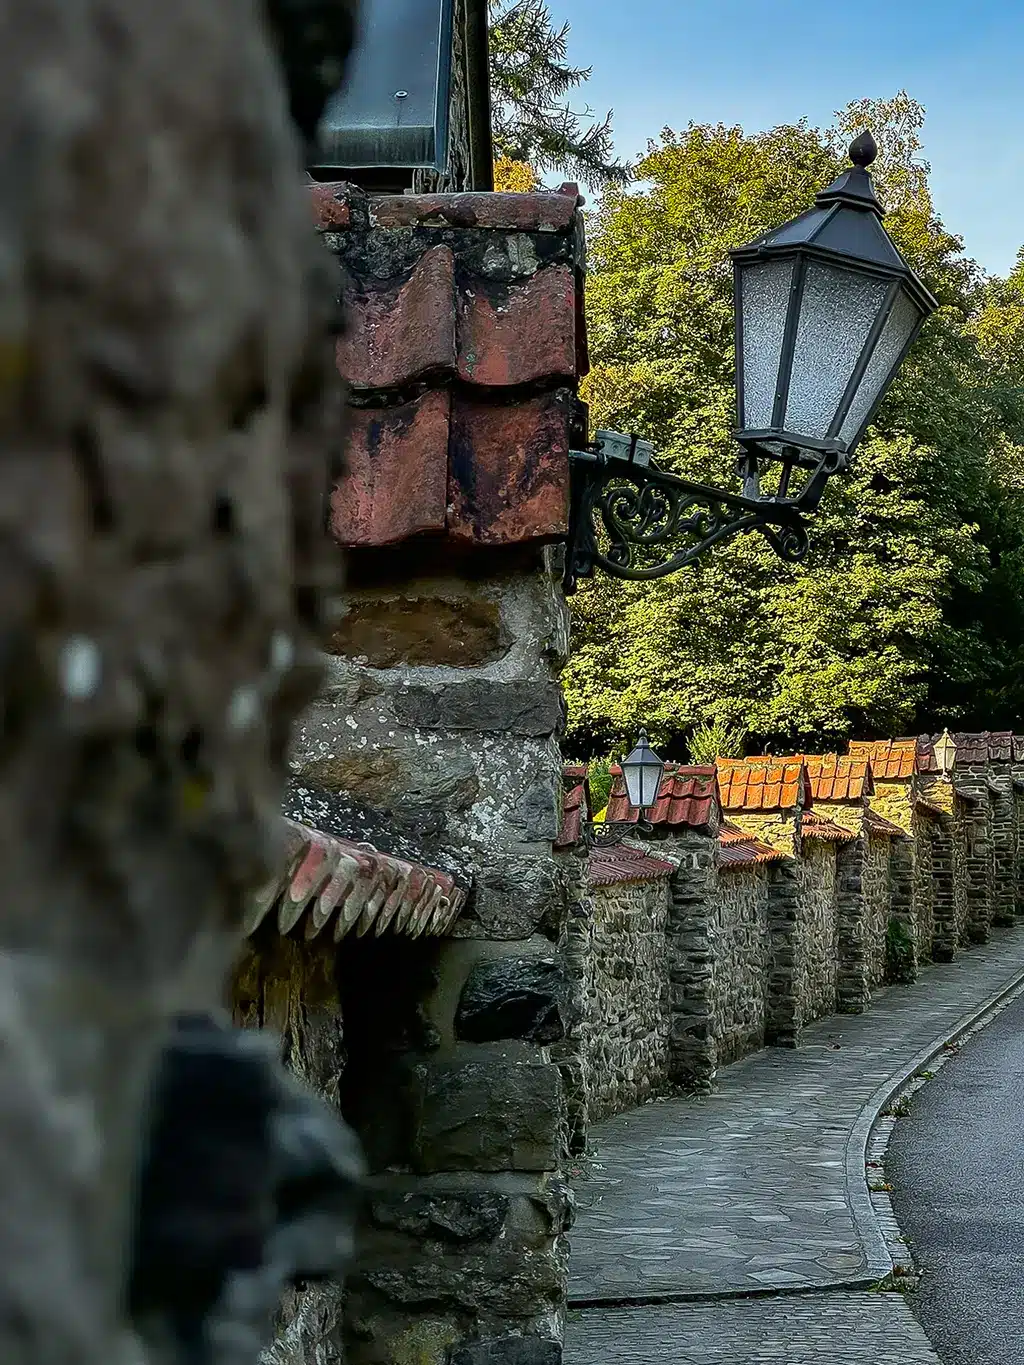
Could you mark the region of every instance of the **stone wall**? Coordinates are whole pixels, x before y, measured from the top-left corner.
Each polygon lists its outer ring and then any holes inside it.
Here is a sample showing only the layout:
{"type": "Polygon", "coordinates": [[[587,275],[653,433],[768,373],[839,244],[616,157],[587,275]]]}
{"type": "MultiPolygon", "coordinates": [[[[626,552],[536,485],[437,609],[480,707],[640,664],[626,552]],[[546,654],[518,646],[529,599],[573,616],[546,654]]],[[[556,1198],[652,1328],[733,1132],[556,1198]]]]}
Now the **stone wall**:
{"type": "Polygon", "coordinates": [[[992,763],[990,767],[990,789],[992,809],[992,924],[1005,927],[1014,923],[1016,912],[1017,834],[1016,800],[1010,763],[992,763]]]}
{"type": "Polygon", "coordinates": [[[982,943],[988,940],[993,917],[995,870],[993,857],[995,812],[994,794],[989,785],[987,767],[955,770],[955,785],[965,796],[962,818],[965,839],[964,864],[966,899],[966,915],[960,934],[960,943],[982,943]]]}
{"type": "Polygon", "coordinates": [[[763,1046],[765,1041],[771,944],[769,916],[769,872],[767,866],[755,864],[720,870],[713,912],[714,980],[713,1034],[716,1066],[725,1065],[763,1046]]]}
{"type": "Polygon", "coordinates": [[[797,1014],[801,1025],[834,1013],[837,1006],[837,991],[839,932],[836,843],[817,839],[804,839],[799,862],[800,874],[800,930],[798,944],[798,993],[797,1014]]]}
{"type": "Polygon", "coordinates": [[[838,963],[836,985],[837,1010],[847,1013],[862,1013],[869,1005],[871,988],[871,952],[864,909],[866,880],[867,840],[865,835],[859,834],[857,838],[840,846],[836,854],[836,897],[838,940],[838,963]]]}
{"type": "Polygon", "coordinates": [[[776,1046],[796,1047],[804,1020],[804,1003],[801,990],[804,980],[803,962],[802,899],[805,884],[800,865],[794,857],[788,857],[770,867],[768,910],[770,951],[766,1000],[765,1041],[776,1046]]]}
{"type": "MultiPolygon", "coordinates": [[[[454,850],[473,868],[475,888],[451,941],[438,952],[428,987],[409,988],[409,1006],[424,1013],[429,1025],[404,1031],[389,1081],[380,1058],[350,1079],[355,1126],[374,1145],[383,1130],[398,1145],[375,1154],[379,1191],[361,1235],[357,1271],[348,1288],[346,1351],[351,1365],[398,1365],[407,1357],[440,1364],[447,1350],[515,1332],[557,1339],[565,1297],[568,1210],[559,1172],[569,1138],[562,1070],[550,1051],[565,1031],[557,1006],[569,907],[584,901],[579,860],[551,854],[560,819],[562,702],[556,679],[567,641],[565,610],[550,554],[539,552],[521,568],[468,581],[439,575],[355,588],[332,643],[328,688],[306,715],[296,737],[293,762],[303,777],[354,793],[420,837],[454,850]],[[546,1024],[514,1008],[523,991],[548,1012],[546,1024]]],[[[377,979],[376,1008],[392,1009],[394,987],[385,974],[377,979]]],[[[363,1030],[380,1030],[371,1011],[363,1030]]]]}
{"type": "MultiPolygon", "coordinates": [[[[864,842],[863,892],[866,977],[869,992],[873,992],[884,983],[886,964],[886,940],[892,902],[891,869],[891,857],[894,842],[893,838],[869,832],[864,842]]],[[[930,929],[927,938],[930,944],[930,929]]]]}
{"type": "Polygon", "coordinates": [[[585,1013],[581,1039],[583,1062],[588,1080],[588,1113],[591,1121],[636,1105],[664,1090],[668,1077],[670,1014],[665,1005],[670,987],[669,956],[666,950],[666,928],[670,897],[670,872],[653,881],[615,883],[593,887],[585,968],[585,1013]]]}
{"type": "Polygon", "coordinates": [[[891,850],[893,859],[912,854],[913,872],[913,892],[908,915],[899,914],[903,902],[893,903],[893,917],[904,924],[914,944],[916,964],[934,959],[936,942],[940,934],[955,947],[958,935],[950,824],[932,819],[918,820],[916,838],[891,850]]]}

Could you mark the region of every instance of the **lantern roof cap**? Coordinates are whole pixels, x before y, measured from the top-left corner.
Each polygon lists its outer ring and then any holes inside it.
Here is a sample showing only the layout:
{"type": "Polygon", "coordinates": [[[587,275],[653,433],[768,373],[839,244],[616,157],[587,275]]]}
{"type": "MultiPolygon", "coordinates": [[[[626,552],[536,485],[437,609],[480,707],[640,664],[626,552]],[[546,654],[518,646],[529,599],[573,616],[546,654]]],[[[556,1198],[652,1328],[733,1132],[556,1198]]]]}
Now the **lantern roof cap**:
{"type": "Polygon", "coordinates": [[[883,211],[875,193],[868,167],[878,153],[872,134],[864,133],[854,140],[849,153],[854,164],[817,196],[815,206],[794,219],[761,235],[749,244],[730,252],[736,261],[747,262],[768,256],[803,254],[841,264],[902,280],[925,314],[935,311],[939,303],[902,257],[882,223],[883,211]]]}
{"type": "Polygon", "coordinates": [[[865,131],[853,140],[849,149],[849,157],[853,165],[842,173],[833,183],[815,197],[818,207],[825,207],[838,203],[859,211],[866,211],[883,218],[883,208],[877,197],[869,167],[877,159],[878,149],[871,131],[865,131]]]}

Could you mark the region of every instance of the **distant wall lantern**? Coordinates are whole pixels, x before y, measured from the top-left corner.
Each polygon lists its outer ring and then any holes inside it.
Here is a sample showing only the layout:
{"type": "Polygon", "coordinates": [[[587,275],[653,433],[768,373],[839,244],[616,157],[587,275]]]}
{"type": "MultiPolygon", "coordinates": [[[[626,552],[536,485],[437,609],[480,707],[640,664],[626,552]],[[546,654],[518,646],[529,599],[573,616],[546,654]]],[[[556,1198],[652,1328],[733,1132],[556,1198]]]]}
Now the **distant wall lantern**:
{"type": "Polygon", "coordinates": [[[637,819],[628,821],[603,821],[591,822],[585,831],[585,842],[591,847],[603,847],[621,843],[626,836],[650,835],[654,832],[654,826],[647,818],[648,813],[657,803],[665,771],[665,763],[650,746],[646,730],[641,729],[635,746],[621,762],[620,766],[630,806],[637,811],[637,819]]]}
{"type": "Polygon", "coordinates": [[[648,443],[601,431],[590,449],[572,452],[572,502],[566,588],[599,568],[616,577],[638,580],[660,577],[692,562],[716,542],[750,529],[763,533],[783,559],[800,560],[808,546],[804,516],[816,509],[829,478],[843,470],[926,318],[939,305],[901,256],[886,232],[868,168],[878,154],[873,136],[863,132],[850,146],[851,167],[818,196],[814,208],[732,253],[735,284],[738,441],[743,492],[733,493],[685,480],[657,468],[648,443]]]}
{"type": "Polygon", "coordinates": [[[943,733],[935,743],[933,751],[939,771],[943,774],[948,776],[952,773],[955,765],[957,750],[956,744],[948,730],[944,729],[943,733]]]}
{"type": "Polygon", "coordinates": [[[664,772],[664,762],[650,747],[646,730],[641,729],[636,747],[620,763],[630,805],[644,813],[656,804],[664,772]]]}

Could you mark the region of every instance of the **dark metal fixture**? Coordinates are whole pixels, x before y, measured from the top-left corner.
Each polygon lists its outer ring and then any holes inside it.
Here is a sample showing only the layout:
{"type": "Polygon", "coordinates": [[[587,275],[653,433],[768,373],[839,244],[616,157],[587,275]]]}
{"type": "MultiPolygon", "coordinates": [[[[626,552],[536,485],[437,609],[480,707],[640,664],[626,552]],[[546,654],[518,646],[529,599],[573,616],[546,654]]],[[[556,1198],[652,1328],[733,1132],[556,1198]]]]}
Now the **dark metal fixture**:
{"type": "Polygon", "coordinates": [[[743,490],[735,493],[683,479],[656,467],[649,442],[600,430],[588,449],[571,452],[571,502],[566,590],[599,567],[616,578],[640,580],[662,577],[694,561],[715,543],[751,529],[761,532],[784,560],[799,561],[809,548],[804,516],[816,510],[829,478],[847,469],[853,452],[926,318],[938,303],[906,263],[886,232],[868,168],[878,154],[873,136],[863,132],[850,146],[851,167],[818,196],[813,209],[731,253],[734,266],[739,466],[743,490]]]}
{"type": "Polygon", "coordinates": [[[641,728],[636,746],[622,761],[620,765],[630,806],[638,812],[636,821],[591,821],[585,828],[584,841],[588,847],[606,847],[621,843],[628,835],[650,837],[655,828],[646,815],[657,802],[664,776],[665,764],[659,755],[650,747],[646,730],[641,728]]]}
{"type": "Polygon", "coordinates": [[[343,85],[329,100],[319,127],[314,169],[379,170],[383,168],[444,170],[447,164],[449,109],[453,53],[452,36],[453,0],[365,0],[360,7],[360,33],[343,85]]]}

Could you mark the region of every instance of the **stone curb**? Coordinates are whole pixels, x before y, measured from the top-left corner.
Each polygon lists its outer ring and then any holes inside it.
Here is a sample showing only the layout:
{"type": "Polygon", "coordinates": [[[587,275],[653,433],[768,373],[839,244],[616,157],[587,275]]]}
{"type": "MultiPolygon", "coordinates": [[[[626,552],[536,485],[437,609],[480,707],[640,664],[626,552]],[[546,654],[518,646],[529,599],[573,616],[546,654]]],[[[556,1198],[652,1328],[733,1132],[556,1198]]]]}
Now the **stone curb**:
{"type": "Polygon", "coordinates": [[[853,1282],[831,1282],[834,1289],[863,1287],[885,1279],[893,1273],[894,1265],[888,1241],[868,1186],[867,1167],[869,1144],[882,1112],[908,1085],[913,1078],[944,1052],[948,1043],[960,1041],[965,1035],[986,1025],[1001,1007],[1024,990],[1024,968],[1001,989],[967,1014],[889,1078],[862,1108],[847,1144],[846,1159],[847,1193],[855,1224],[865,1252],[870,1278],[853,1282]]]}
{"type": "MultiPolygon", "coordinates": [[[[809,1280],[789,1286],[695,1291],[667,1291],[631,1296],[573,1297],[571,1288],[567,1305],[570,1311],[604,1308],[650,1307],[662,1305],[795,1296],[872,1289],[893,1274],[894,1263],[882,1222],[868,1187],[867,1166],[869,1144],[884,1109],[907,1087],[912,1078],[943,1053],[948,1042],[956,1042],[985,1026],[1002,1007],[1024,991],[1024,967],[999,990],[969,1012],[885,1081],[860,1110],[846,1148],[846,1189],[855,1226],[865,1252],[868,1267],[863,1275],[842,1279],[809,1280]]],[[[891,1215],[891,1201],[885,1200],[888,1210],[891,1215]]]]}

